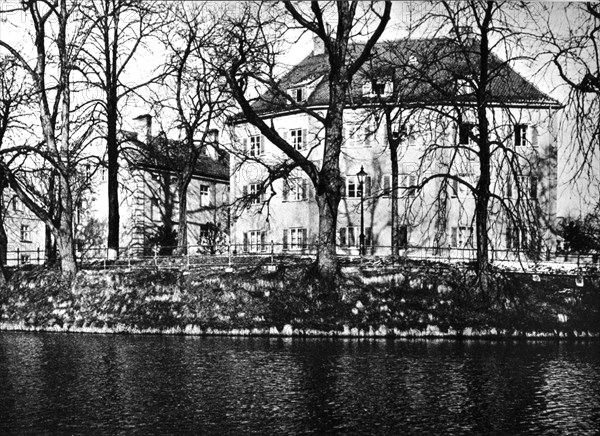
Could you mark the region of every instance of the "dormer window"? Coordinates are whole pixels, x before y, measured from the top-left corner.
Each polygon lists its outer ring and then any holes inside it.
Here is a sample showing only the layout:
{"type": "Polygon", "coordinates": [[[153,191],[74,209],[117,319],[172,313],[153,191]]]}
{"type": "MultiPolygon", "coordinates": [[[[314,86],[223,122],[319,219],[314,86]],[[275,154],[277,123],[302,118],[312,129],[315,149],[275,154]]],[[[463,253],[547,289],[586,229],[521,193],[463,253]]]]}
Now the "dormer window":
{"type": "Polygon", "coordinates": [[[468,80],[464,79],[457,79],[456,82],[456,91],[457,95],[466,95],[473,94],[474,92],[473,88],[468,80]]]}
{"type": "Polygon", "coordinates": [[[363,84],[362,90],[363,96],[374,97],[378,95],[383,96],[387,96],[393,93],[393,85],[391,81],[383,81],[379,80],[373,83],[369,81],[363,84]]]}
{"type": "Polygon", "coordinates": [[[298,87],[298,88],[294,88],[289,91],[288,93],[293,100],[298,103],[306,102],[307,96],[306,87],[298,87]]]}

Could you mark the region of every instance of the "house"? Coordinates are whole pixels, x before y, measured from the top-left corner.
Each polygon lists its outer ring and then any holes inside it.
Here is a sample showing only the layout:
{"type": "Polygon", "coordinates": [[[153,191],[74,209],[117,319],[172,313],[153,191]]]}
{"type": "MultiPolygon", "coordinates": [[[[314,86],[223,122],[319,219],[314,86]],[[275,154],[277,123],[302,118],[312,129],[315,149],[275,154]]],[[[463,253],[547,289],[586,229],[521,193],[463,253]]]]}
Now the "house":
{"type": "MultiPolygon", "coordinates": [[[[379,60],[355,76],[344,117],[344,139],[340,167],[345,182],[337,220],[338,253],[358,254],[363,211],[365,244],[369,253],[385,255],[391,251],[392,223],[398,227],[402,245],[408,250],[440,255],[471,256],[474,247],[475,201],[468,187],[477,185],[479,171],[475,98],[475,91],[460,59],[451,57],[453,42],[449,38],[385,41],[376,45],[375,52],[383,53],[379,60]],[[399,184],[394,191],[400,201],[397,217],[391,216],[392,168],[388,132],[383,112],[390,104],[396,117],[389,130],[401,141],[398,150],[399,184]],[[393,55],[402,57],[402,69],[393,67],[393,55]],[[423,78],[436,68],[436,78],[427,83],[423,78]],[[362,186],[357,176],[361,170],[367,174],[362,186]],[[405,117],[397,115],[403,111],[411,113],[405,117]]],[[[556,217],[556,132],[552,117],[560,105],[496,57],[491,57],[496,72],[490,83],[490,136],[495,152],[490,163],[492,197],[489,206],[489,232],[491,248],[510,257],[511,253],[529,252],[553,249],[556,217]]],[[[231,240],[245,251],[263,252],[275,247],[278,251],[299,252],[311,249],[318,227],[318,214],[312,184],[299,169],[289,177],[275,182],[269,194],[245,202],[240,199],[259,191],[266,174],[265,168],[284,159],[283,154],[241,116],[232,121],[232,148],[239,151],[232,165],[232,201],[243,206],[235,215],[231,240]]],[[[321,124],[296,106],[301,104],[324,116],[328,101],[328,57],[315,46],[315,50],[285,75],[278,84],[297,105],[276,94],[265,94],[253,108],[295,148],[319,166],[322,158],[324,134],[321,124]]]]}
{"type": "Polygon", "coordinates": [[[27,208],[15,194],[9,189],[5,189],[2,198],[2,215],[4,230],[6,234],[6,258],[2,259],[3,265],[13,266],[17,266],[29,264],[43,264],[45,261],[45,241],[46,233],[45,224],[27,208]]]}
{"type": "MultiPolygon", "coordinates": [[[[183,167],[182,141],[169,139],[164,134],[152,135],[152,119],[148,114],[136,118],[136,132],[122,131],[121,140],[124,145],[120,160],[119,183],[120,246],[123,256],[135,256],[172,253],[177,243],[179,204],[177,185],[177,175],[183,167]]],[[[188,247],[190,253],[213,252],[227,240],[229,228],[229,158],[217,148],[218,132],[212,131],[213,146],[206,147],[198,157],[187,192],[188,247]]],[[[84,222],[78,226],[79,235],[83,235],[86,223],[93,219],[103,230],[102,240],[106,241],[104,229],[108,220],[107,207],[108,190],[105,166],[101,165],[92,177],[94,202],[88,205],[84,222]]],[[[81,254],[88,257],[105,256],[103,247],[86,247],[80,243],[81,254]]]]}

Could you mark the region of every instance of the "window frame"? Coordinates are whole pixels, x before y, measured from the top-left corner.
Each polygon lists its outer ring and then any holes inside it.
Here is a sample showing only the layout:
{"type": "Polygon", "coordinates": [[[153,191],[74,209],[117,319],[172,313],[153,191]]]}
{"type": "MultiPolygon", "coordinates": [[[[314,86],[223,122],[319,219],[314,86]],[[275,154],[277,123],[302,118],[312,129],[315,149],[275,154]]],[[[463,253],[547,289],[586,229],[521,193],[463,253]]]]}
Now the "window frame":
{"type": "Polygon", "coordinates": [[[31,229],[29,225],[27,224],[21,224],[20,231],[20,242],[28,243],[32,242],[31,239],[31,229]]]}
{"type": "Polygon", "coordinates": [[[514,127],[514,142],[515,146],[519,147],[523,147],[529,145],[528,134],[528,129],[529,125],[522,123],[517,123],[514,127]]]}
{"type": "Polygon", "coordinates": [[[201,184],[199,188],[200,204],[200,206],[205,207],[211,206],[210,205],[210,185],[201,184]]]}

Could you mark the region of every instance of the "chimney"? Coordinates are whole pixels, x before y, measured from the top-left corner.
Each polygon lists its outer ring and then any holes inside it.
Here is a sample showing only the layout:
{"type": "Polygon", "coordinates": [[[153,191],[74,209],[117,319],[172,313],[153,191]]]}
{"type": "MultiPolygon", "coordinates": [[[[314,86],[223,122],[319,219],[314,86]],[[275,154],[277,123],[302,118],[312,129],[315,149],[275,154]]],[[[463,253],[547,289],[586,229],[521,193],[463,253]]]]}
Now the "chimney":
{"type": "Polygon", "coordinates": [[[324,42],[320,37],[315,34],[313,34],[313,55],[320,55],[325,53],[325,46],[324,42]]]}
{"type": "Polygon", "coordinates": [[[143,143],[148,144],[151,138],[152,130],[152,116],[149,114],[143,114],[133,119],[138,140],[143,143]]]}
{"type": "MultiPolygon", "coordinates": [[[[323,40],[317,35],[313,33],[313,55],[317,55],[324,54],[326,53],[325,44],[323,40]]],[[[329,23],[325,23],[326,34],[330,37],[332,32],[331,30],[331,26],[329,23]]]]}
{"type": "MultiPolygon", "coordinates": [[[[461,38],[468,38],[472,36],[473,36],[473,30],[472,26],[465,25],[463,26],[458,26],[456,29],[456,34],[461,38]]],[[[455,35],[451,35],[454,36],[456,36],[455,35]]]]}

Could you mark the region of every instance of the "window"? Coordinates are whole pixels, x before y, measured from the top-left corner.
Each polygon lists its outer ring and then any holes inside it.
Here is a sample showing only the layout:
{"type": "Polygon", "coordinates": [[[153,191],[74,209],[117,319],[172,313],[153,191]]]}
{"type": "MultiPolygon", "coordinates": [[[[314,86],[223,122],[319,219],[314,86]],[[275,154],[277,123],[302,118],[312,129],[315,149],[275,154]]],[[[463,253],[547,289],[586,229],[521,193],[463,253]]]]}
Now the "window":
{"type": "Polygon", "coordinates": [[[284,230],[283,239],[283,250],[295,250],[306,249],[308,245],[308,230],[305,228],[292,228],[284,230]]]}
{"type": "Polygon", "coordinates": [[[284,180],[283,185],[283,201],[300,201],[308,199],[309,187],[309,183],[307,179],[302,177],[291,177],[287,180],[284,180]]]}
{"type": "MultiPolygon", "coordinates": [[[[468,187],[461,183],[457,180],[451,180],[451,198],[464,198],[468,195],[469,191],[468,187]]],[[[469,174],[459,174],[458,177],[465,181],[469,181],[469,174]]]]}
{"type": "Polygon", "coordinates": [[[21,225],[21,242],[31,242],[31,235],[30,226],[28,225],[21,225]]]}
{"type": "MultiPolygon", "coordinates": [[[[349,176],[345,178],[343,187],[345,188],[345,192],[342,192],[342,196],[349,198],[361,198],[361,188],[357,176],[349,176]]],[[[371,176],[366,176],[364,181],[365,187],[364,196],[367,197],[371,195],[371,176]]]]}
{"type": "Polygon", "coordinates": [[[459,226],[457,227],[451,227],[451,237],[450,243],[451,247],[456,248],[463,248],[472,246],[472,239],[473,231],[472,227],[459,226]]]}
{"type": "Polygon", "coordinates": [[[18,197],[14,197],[13,200],[13,211],[16,212],[22,212],[23,210],[23,204],[19,198],[18,197]]]}
{"type": "Polygon", "coordinates": [[[307,133],[306,129],[291,129],[290,134],[292,146],[297,150],[305,150],[307,145],[306,137],[307,133]]]}
{"type": "Polygon", "coordinates": [[[364,83],[362,87],[362,92],[363,96],[370,96],[372,93],[372,85],[370,81],[365,83],[364,83]]]}
{"type": "Polygon", "coordinates": [[[299,103],[303,102],[307,99],[307,95],[306,88],[302,87],[298,87],[300,88],[293,88],[288,91],[288,95],[294,100],[299,103]]]}
{"type": "Polygon", "coordinates": [[[251,157],[261,156],[264,152],[264,137],[261,135],[252,135],[247,138],[244,138],[244,150],[247,155],[251,157]]]}
{"type": "Polygon", "coordinates": [[[209,189],[209,185],[201,185],[199,195],[200,193],[200,206],[204,206],[205,207],[210,205],[209,189]]]}
{"type": "Polygon", "coordinates": [[[389,95],[393,93],[393,83],[390,81],[384,81],[380,79],[373,83],[369,81],[363,84],[362,88],[362,92],[363,96],[374,97],[378,95],[385,96],[389,95]]]}
{"type": "Polygon", "coordinates": [[[250,156],[258,156],[262,154],[263,140],[263,139],[262,135],[255,135],[250,137],[250,156]]]}
{"type": "Polygon", "coordinates": [[[475,129],[475,125],[472,123],[461,123],[459,126],[459,144],[464,145],[474,144],[475,142],[473,137],[475,129]]]}
{"type": "Polygon", "coordinates": [[[408,136],[407,129],[406,125],[404,123],[402,126],[396,125],[393,126],[392,131],[392,135],[393,139],[403,139],[408,136]]]}
{"type": "Polygon", "coordinates": [[[469,81],[465,79],[457,79],[456,82],[456,91],[457,95],[464,95],[473,94],[474,90],[469,81]]]}
{"type": "Polygon", "coordinates": [[[263,201],[263,196],[261,192],[261,188],[260,184],[250,184],[245,186],[244,184],[242,194],[244,198],[250,196],[250,204],[259,204],[263,201]]]}
{"type": "Polygon", "coordinates": [[[516,176],[517,186],[513,186],[513,182],[512,177],[508,176],[506,183],[506,198],[511,198],[516,199],[522,197],[529,196],[530,199],[536,199],[538,194],[537,181],[537,177],[525,175],[525,176],[516,176]]]}
{"type": "Polygon", "coordinates": [[[399,227],[399,244],[402,248],[408,245],[408,226],[404,225],[403,225],[399,227]]]}
{"type": "Polygon", "coordinates": [[[266,251],[266,231],[254,230],[243,234],[243,252],[253,252],[266,251]]]}
{"type": "Polygon", "coordinates": [[[405,198],[414,198],[416,194],[416,190],[415,186],[417,182],[416,175],[412,174],[399,174],[399,180],[401,191],[400,195],[405,198]]]}
{"type": "Polygon", "coordinates": [[[518,146],[525,146],[527,143],[528,138],[527,137],[527,132],[528,126],[524,124],[516,124],[514,134],[515,132],[515,145],[518,146]]]}
{"type": "Polygon", "coordinates": [[[506,246],[508,250],[517,250],[526,249],[527,241],[527,235],[525,229],[516,228],[508,227],[506,233],[506,246]]]}
{"type": "MultiPolygon", "coordinates": [[[[351,248],[360,246],[360,227],[354,226],[350,226],[348,227],[343,227],[339,228],[339,246],[345,248],[351,248]]],[[[371,246],[372,242],[372,233],[371,228],[365,227],[365,247],[371,246]]]]}

